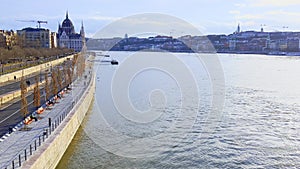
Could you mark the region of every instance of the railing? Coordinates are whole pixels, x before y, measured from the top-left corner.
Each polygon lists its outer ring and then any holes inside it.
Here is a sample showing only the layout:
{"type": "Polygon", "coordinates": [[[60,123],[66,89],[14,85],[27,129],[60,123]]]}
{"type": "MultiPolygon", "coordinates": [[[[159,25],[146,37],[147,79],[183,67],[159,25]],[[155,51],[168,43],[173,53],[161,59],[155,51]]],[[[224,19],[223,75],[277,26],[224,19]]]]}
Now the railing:
{"type": "Polygon", "coordinates": [[[12,158],[2,165],[1,168],[8,169],[14,169],[18,167],[21,167],[24,162],[27,161],[28,157],[32,155],[37,150],[49,137],[60,125],[68,115],[74,107],[75,106],[80,106],[76,103],[80,103],[82,99],[84,99],[86,95],[87,95],[92,83],[93,83],[93,74],[91,74],[91,71],[87,71],[89,74],[86,76],[84,76],[84,80],[88,80],[84,82],[84,85],[86,85],[89,87],[84,90],[81,89],[77,96],[73,99],[72,104],[69,104],[69,106],[65,107],[63,111],[53,120],[54,119],[49,118],[49,125],[48,127],[44,127],[42,131],[40,133],[33,137],[34,138],[28,142],[30,143],[26,145],[24,149],[20,151],[12,158]]]}

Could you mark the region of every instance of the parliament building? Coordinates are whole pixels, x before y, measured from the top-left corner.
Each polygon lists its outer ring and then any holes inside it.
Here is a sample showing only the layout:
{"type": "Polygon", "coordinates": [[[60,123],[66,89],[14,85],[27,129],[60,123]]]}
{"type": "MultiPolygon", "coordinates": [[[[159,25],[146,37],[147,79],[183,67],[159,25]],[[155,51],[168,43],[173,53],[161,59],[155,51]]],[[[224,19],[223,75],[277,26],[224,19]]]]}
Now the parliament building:
{"type": "Polygon", "coordinates": [[[86,42],[83,24],[83,22],[81,26],[80,33],[76,33],[72,21],[69,19],[68,12],[66,12],[66,17],[62,23],[63,24],[59,24],[58,29],[57,40],[58,38],[58,46],[63,48],[67,48],[74,49],[75,52],[79,52],[83,49],[85,49],[86,42]]]}

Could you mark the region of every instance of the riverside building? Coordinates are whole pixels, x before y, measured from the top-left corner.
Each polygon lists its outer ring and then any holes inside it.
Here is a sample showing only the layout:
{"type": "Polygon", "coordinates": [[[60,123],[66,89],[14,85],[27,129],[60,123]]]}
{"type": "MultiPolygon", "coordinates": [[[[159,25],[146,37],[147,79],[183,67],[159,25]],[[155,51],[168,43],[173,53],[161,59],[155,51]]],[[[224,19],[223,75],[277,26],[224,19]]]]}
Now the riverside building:
{"type": "Polygon", "coordinates": [[[21,46],[23,47],[42,48],[52,48],[51,43],[51,33],[49,29],[37,28],[25,28],[21,30],[17,30],[17,33],[20,38],[21,42],[21,46]]]}
{"type": "Polygon", "coordinates": [[[62,48],[67,48],[74,49],[75,52],[78,52],[85,48],[85,36],[83,24],[82,22],[80,33],[76,33],[72,22],[69,18],[68,15],[68,11],[66,14],[66,17],[62,23],[63,24],[59,24],[58,29],[58,35],[57,33],[58,41],[58,46],[62,48]]]}

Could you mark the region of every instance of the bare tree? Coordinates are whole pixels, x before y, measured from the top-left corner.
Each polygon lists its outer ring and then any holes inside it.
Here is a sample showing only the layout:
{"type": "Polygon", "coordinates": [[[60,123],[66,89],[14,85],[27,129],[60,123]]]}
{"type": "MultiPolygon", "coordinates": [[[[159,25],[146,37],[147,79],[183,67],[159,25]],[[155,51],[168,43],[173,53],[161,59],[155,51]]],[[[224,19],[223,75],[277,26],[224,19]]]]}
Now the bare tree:
{"type": "Polygon", "coordinates": [[[53,70],[51,78],[52,76],[52,94],[55,95],[58,93],[58,86],[57,77],[57,73],[54,68],[53,70]]]}
{"type": "Polygon", "coordinates": [[[45,73],[45,87],[46,99],[44,100],[48,100],[50,97],[50,93],[49,84],[50,86],[48,78],[48,73],[45,73]]]}
{"type": "Polygon", "coordinates": [[[28,104],[26,96],[27,90],[27,89],[24,78],[22,75],[20,83],[21,95],[21,111],[22,115],[24,118],[24,120],[27,115],[28,113],[28,104]]]}
{"type": "Polygon", "coordinates": [[[65,88],[68,84],[68,80],[69,82],[68,77],[67,66],[66,62],[63,66],[63,78],[64,76],[63,81],[63,85],[65,88]]]}
{"type": "MultiPolygon", "coordinates": [[[[26,67],[32,66],[48,61],[56,59],[59,57],[68,55],[73,52],[75,52],[71,49],[61,48],[53,48],[49,49],[45,48],[38,48],[26,47],[26,45],[23,41],[21,36],[19,36],[15,38],[15,42],[13,42],[9,48],[0,48],[0,61],[4,66],[8,66],[12,64],[18,64],[21,66],[14,68],[8,72],[19,70],[22,69],[26,67]],[[28,63],[30,64],[23,64],[25,63],[29,62],[28,63]]],[[[6,73],[9,71],[5,72],[6,73]]]]}
{"type": "Polygon", "coordinates": [[[80,78],[83,74],[85,69],[85,58],[84,54],[79,54],[78,58],[77,59],[77,64],[78,72],[78,76],[80,76],[80,78]]]}
{"type": "Polygon", "coordinates": [[[35,81],[36,83],[34,89],[34,105],[37,109],[40,105],[40,96],[39,81],[39,77],[40,79],[39,75],[35,77],[35,81]]]}
{"type": "Polygon", "coordinates": [[[68,85],[72,83],[72,79],[73,75],[72,68],[68,68],[67,71],[68,79],[67,84],[68,82],[68,85]]]}
{"type": "Polygon", "coordinates": [[[60,69],[58,65],[57,70],[57,78],[59,90],[61,90],[63,87],[63,83],[62,85],[63,79],[62,75],[64,74],[62,74],[60,69]]]}
{"type": "Polygon", "coordinates": [[[76,79],[78,74],[77,75],[77,70],[76,66],[77,68],[78,58],[79,54],[75,54],[72,61],[71,69],[72,71],[71,70],[72,76],[72,81],[74,77],[75,80],[76,79]]]}

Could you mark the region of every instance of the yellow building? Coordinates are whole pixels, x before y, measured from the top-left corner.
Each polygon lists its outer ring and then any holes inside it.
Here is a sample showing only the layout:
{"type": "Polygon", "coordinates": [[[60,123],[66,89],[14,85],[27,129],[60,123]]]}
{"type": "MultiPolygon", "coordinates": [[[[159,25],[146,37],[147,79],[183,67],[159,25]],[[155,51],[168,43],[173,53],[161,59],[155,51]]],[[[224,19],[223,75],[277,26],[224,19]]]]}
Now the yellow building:
{"type": "Polygon", "coordinates": [[[17,36],[15,32],[11,30],[12,31],[8,31],[0,30],[0,47],[7,48],[7,47],[11,47],[15,45],[16,45],[17,41],[17,36]]]}

